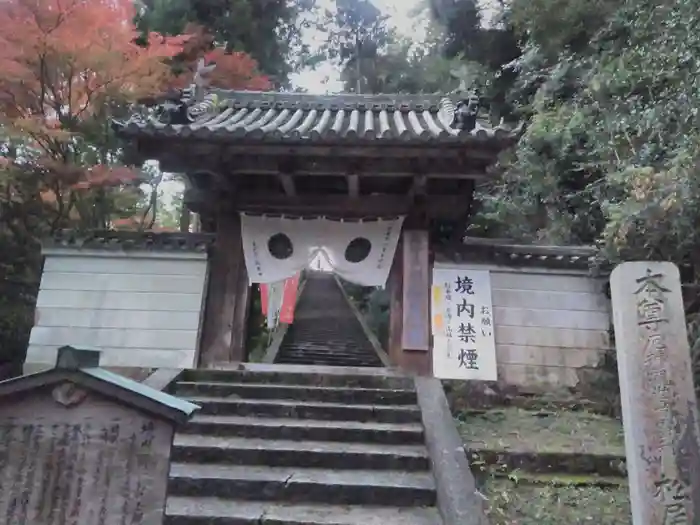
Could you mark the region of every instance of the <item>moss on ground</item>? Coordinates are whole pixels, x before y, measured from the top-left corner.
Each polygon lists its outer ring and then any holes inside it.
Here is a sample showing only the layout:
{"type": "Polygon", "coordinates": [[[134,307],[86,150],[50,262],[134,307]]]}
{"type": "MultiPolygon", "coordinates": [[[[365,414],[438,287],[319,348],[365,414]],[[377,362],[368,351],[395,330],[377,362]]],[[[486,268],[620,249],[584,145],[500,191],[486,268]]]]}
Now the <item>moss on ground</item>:
{"type": "Polygon", "coordinates": [[[624,438],[622,424],[615,419],[583,411],[541,411],[537,412],[508,407],[488,410],[481,414],[465,415],[458,417],[458,427],[466,444],[476,449],[485,449],[530,452],[553,452],[581,454],[610,454],[624,457],[624,438]]]}
{"type": "Polygon", "coordinates": [[[535,411],[512,407],[490,409],[477,413],[463,413],[458,416],[458,428],[468,449],[475,451],[471,455],[472,467],[480,490],[486,499],[491,525],[631,525],[628,490],[624,476],[608,478],[594,458],[605,456],[624,458],[624,438],[622,425],[618,420],[584,411],[573,411],[552,409],[535,411]],[[537,461],[520,461],[520,465],[529,471],[515,470],[513,458],[522,457],[524,452],[527,457],[535,457],[537,461]],[[545,473],[538,469],[540,459],[551,466],[552,471],[545,473]],[[552,462],[554,454],[571,460],[552,462]]]}
{"type": "Polygon", "coordinates": [[[505,479],[490,479],[484,488],[487,499],[488,514],[491,525],[631,525],[629,496],[626,487],[614,488],[604,488],[593,486],[532,485],[505,479]]]}

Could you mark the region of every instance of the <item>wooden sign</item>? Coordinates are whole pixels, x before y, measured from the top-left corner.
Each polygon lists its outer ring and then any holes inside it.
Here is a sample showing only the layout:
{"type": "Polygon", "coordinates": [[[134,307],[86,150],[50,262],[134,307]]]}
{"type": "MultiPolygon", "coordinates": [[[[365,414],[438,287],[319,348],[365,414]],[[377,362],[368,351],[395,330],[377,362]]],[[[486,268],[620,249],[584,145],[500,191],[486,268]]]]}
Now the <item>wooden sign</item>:
{"type": "Polygon", "coordinates": [[[136,413],[120,405],[109,403],[84,391],[73,389],[72,396],[37,393],[10,405],[4,404],[0,410],[0,471],[4,477],[0,494],[0,521],[17,525],[81,525],[89,523],[111,525],[130,523],[142,525],[161,525],[169,464],[169,452],[172,441],[172,425],[136,413]]]}
{"type": "MultiPolygon", "coordinates": [[[[15,525],[162,525],[174,428],[177,423],[186,421],[198,407],[120,376],[98,368],[72,369],[58,368],[41,373],[0,382],[0,522],[15,525]]],[[[64,347],[59,353],[74,353],[59,361],[59,365],[80,366],[80,351],[64,347]]]]}
{"type": "Polygon", "coordinates": [[[482,380],[493,381],[497,380],[497,365],[494,333],[490,273],[486,270],[478,270],[456,267],[436,267],[433,271],[432,301],[433,367],[434,376],[443,379],[482,380]]]}
{"type": "Polygon", "coordinates": [[[611,287],[626,448],[633,521],[634,525],[692,525],[700,523],[700,434],[679,273],[675,265],[668,262],[632,262],[619,265],[611,274],[611,287]]]}

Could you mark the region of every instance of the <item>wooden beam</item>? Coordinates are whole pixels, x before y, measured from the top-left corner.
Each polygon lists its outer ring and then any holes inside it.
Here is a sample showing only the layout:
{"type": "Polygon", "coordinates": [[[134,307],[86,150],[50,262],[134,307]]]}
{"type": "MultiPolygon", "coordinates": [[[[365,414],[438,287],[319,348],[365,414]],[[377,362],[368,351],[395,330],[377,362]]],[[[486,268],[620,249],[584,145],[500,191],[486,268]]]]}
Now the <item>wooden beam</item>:
{"type": "Polygon", "coordinates": [[[308,154],[298,157],[252,154],[222,155],[216,147],[211,147],[211,152],[207,155],[192,155],[188,146],[183,144],[182,148],[173,147],[167,152],[154,151],[150,156],[157,158],[165,169],[190,173],[205,170],[222,174],[226,178],[237,175],[276,175],[280,172],[308,176],[343,176],[348,173],[358,174],[363,177],[411,177],[416,173],[425,173],[431,178],[465,179],[482,180],[491,178],[486,168],[493,163],[468,157],[452,156],[446,154],[419,156],[384,156],[363,158],[343,155],[341,151],[335,156],[316,156],[308,154]]]}
{"type": "Polygon", "coordinates": [[[137,143],[138,153],[141,158],[164,160],[176,158],[178,150],[207,155],[221,151],[228,160],[242,156],[275,156],[304,158],[313,156],[337,158],[346,157],[370,159],[400,158],[471,159],[491,163],[495,162],[504,145],[502,141],[481,141],[477,144],[472,144],[459,142],[410,144],[400,143],[378,145],[370,142],[358,145],[344,144],[269,144],[252,143],[248,144],[232,144],[225,141],[172,137],[139,139],[137,143]]]}
{"type": "Polygon", "coordinates": [[[393,262],[388,279],[387,285],[387,289],[389,297],[389,304],[388,351],[393,366],[400,367],[402,363],[402,342],[403,320],[403,257],[402,240],[400,239],[396,249],[393,262]]]}
{"type": "MultiPolygon", "coordinates": [[[[432,179],[457,180],[488,180],[489,176],[487,174],[479,172],[452,172],[444,173],[435,171],[427,173],[426,177],[432,179]]],[[[378,170],[376,172],[360,174],[364,178],[413,178],[416,174],[409,167],[404,170],[398,170],[394,169],[389,171],[378,170]]],[[[346,171],[342,169],[340,161],[337,169],[319,170],[305,169],[301,168],[295,172],[295,175],[321,177],[346,177],[346,171]]],[[[238,167],[230,173],[235,176],[248,176],[271,175],[277,174],[276,169],[272,167],[268,168],[252,168],[238,167]]]]}
{"type": "Polygon", "coordinates": [[[403,312],[401,345],[402,351],[402,369],[420,375],[430,375],[432,371],[431,338],[430,333],[430,294],[431,280],[428,231],[408,229],[403,232],[402,254],[403,262],[402,308],[403,312]]]}
{"type": "Polygon", "coordinates": [[[410,191],[410,195],[414,198],[418,196],[425,196],[427,188],[427,175],[418,175],[414,177],[413,182],[410,191]]]}
{"type": "Polygon", "coordinates": [[[245,265],[243,255],[239,216],[232,214],[220,213],[217,219],[216,241],[212,253],[205,308],[205,314],[201,337],[200,354],[200,365],[206,367],[216,364],[242,361],[244,357],[245,336],[240,334],[242,293],[247,295],[247,278],[243,288],[240,284],[245,281],[241,278],[241,272],[245,273],[245,265]]]}
{"type": "Polygon", "coordinates": [[[348,196],[353,199],[357,199],[360,195],[359,186],[359,176],[356,174],[351,174],[347,176],[348,190],[348,196]]]}
{"type": "MultiPolygon", "coordinates": [[[[413,196],[408,194],[361,195],[356,198],[345,195],[313,194],[303,194],[292,197],[259,193],[240,193],[232,195],[199,190],[192,188],[185,191],[184,201],[191,210],[200,213],[205,213],[221,202],[229,213],[238,211],[242,212],[279,214],[283,213],[311,215],[315,214],[349,218],[358,217],[394,217],[400,215],[407,215],[415,206],[413,196]]],[[[469,195],[452,194],[454,195],[427,195],[423,205],[429,218],[455,219],[462,217],[468,207],[469,195]]]]}
{"type": "Polygon", "coordinates": [[[291,174],[283,173],[278,173],[278,177],[282,185],[285,195],[290,197],[294,197],[297,195],[296,188],[293,176],[291,174]]]}
{"type": "MultiPolygon", "coordinates": [[[[483,160],[495,160],[503,148],[502,144],[489,145],[488,141],[483,141],[478,146],[461,143],[447,144],[443,143],[438,146],[418,144],[408,146],[402,145],[374,145],[370,143],[363,145],[321,145],[313,144],[296,145],[268,144],[263,145],[255,144],[241,145],[221,144],[227,154],[232,156],[249,155],[276,155],[298,157],[303,158],[308,156],[370,158],[423,158],[430,156],[437,158],[462,158],[467,157],[483,160]]],[[[206,144],[213,144],[210,140],[206,144]]]]}
{"type": "Polygon", "coordinates": [[[362,196],[362,198],[353,198],[343,195],[302,195],[292,198],[281,195],[253,194],[240,193],[232,199],[231,204],[236,211],[255,213],[265,213],[316,214],[343,217],[365,217],[369,216],[388,217],[407,214],[411,207],[411,200],[405,195],[382,195],[362,196]]]}
{"type": "Polygon", "coordinates": [[[238,280],[236,294],[236,300],[233,324],[234,329],[232,337],[230,358],[232,362],[243,361],[247,359],[246,353],[248,340],[248,318],[250,309],[251,297],[251,287],[244,259],[238,267],[238,280]]]}

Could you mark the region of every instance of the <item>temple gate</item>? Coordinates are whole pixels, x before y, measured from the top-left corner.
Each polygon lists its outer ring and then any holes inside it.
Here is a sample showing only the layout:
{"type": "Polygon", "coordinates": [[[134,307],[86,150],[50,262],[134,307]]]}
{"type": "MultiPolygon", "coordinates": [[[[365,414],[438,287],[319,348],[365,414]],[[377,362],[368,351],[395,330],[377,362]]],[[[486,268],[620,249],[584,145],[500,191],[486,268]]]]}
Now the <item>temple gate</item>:
{"type": "MultiPolygon", "coordinates": [[[[215,234],[200,351],[201,366],[244,360],[245,330],[249,304],[249,283],[242,240],[241,215],[349,221],[404,221],[393,259],[387,283],[391,297],[391,312],[389,352],[392,362],[407,371],[423,375],[431,374],[430,292],[432,256],[439,241],[435,232],[449,224],[455,232],[451,241],[460,241],[470,215],[475,184],[485,179],[499,152],[517,138],[513,130],[489,125],[477,119],[479,99],[420,95],[325,95],[242,92],[212,90],[204,96],[195,88],[185,91],[180,99],[164,102],[155,110],[115,124],[119,136],[129,141],[133,164],[156,159],[164,171],[184,172],[187,176],[186,206],[200,215],[203,231],[215,234]]],[[[279,236],[260,249],[285,250],[284,240],[279,236]]]]}

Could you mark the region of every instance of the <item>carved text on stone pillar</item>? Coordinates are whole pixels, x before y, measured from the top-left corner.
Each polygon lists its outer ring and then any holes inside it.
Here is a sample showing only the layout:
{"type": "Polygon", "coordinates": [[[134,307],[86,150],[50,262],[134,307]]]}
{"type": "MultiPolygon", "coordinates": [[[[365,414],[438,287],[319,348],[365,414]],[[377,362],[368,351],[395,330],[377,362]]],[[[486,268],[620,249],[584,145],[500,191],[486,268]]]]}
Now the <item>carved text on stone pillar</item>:
{"type": "Polygon", "coordinates": [[[700,492],[700,447],[696,408],[678,269],[670,263],[649,263],[636,262],[620,265],[611,276],[615,332],[623,407],[628,466],[634,525],[694,525],[699,514],[700,492]]]}

